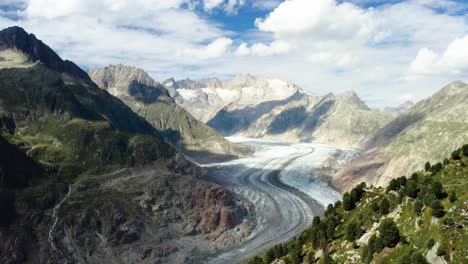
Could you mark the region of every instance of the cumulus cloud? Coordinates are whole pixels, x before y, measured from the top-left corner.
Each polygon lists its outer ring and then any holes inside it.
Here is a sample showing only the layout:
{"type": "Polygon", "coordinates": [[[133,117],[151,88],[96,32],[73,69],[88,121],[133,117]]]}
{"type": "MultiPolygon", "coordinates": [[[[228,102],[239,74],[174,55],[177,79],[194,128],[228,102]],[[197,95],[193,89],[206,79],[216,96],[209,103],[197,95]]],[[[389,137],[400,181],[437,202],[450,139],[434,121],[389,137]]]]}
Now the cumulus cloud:
{"type": "Polygon", "coordinates": [[[410,74],[414,76],[431,75],[437,75],[446,74],[444,75],[459,74],[468,71],[468,35],[460,38],[457,38],[449,44],[445,51],[441,54],[427,48],[422,48],[410,65],[410,74]]]}
{"type": "Polygon", "coordinates": [[[184,49],[183,54],[184,56],[196,59],[200,59],[202,60],[209,59],[218,58],[224,55],[231,46],[233,41],[227,38],[220,38],[205,46],[193,48],[184,49]]]}
{"type": "Polygon", "coordinates": [[[243,43],[238,47],[236,51],[236,55],[241,56],[253,55],[254,56],[270,56],[283,54],[287,53],[290,49],[290,45],[287,42],[283,41],[274,41],[269,44],[257,43],[253,44],[250,48],[246,43],[243,43]]]}
{"type": "Polygon", "coordinates": [[[338,4],[333,0],[317,0],[313,1],[305,0],[291,0],[282,3],[264,19],[257,19],[255,23],[260,30],[265,31],[272,32],[279,36],[285,36],[301,34],[316,35],[320,35],[327,38],[352,37],[356,35],[365,34],[372,30],[372,22],[370,19],[369,13],[350,3],[344,3],[338,4]]]}
{"type": "Polygon", "coordinates": [[[63,57],[74,61],[86,68],[100,67],[112,63],[128,64],[144,68],[158,80],[173,76],[177,78],[229,77],[239,72],[245,72],[293,80],[307,91],[318,94],[354,89],[372,106],[400,103],[396,94],[411,94],[414,100],[427,96],[445,84],[455,79],[468,80],[466,49],[468,26],[467,4],[461,1],[410,0],[386,2],[368,9],[369,0],[336,1],[332,0],[267,0],[263,1],[241,0],[20,0],[0,0],[0,27],[18,25],[42,39],[63,57]],[[222,19],[228,12],[229,17],[239,13],[248,18],[244,23],[250,23],[251,29],[238,31],[222,19]],[[251,16],[259,11],[267,14],[256,18],[251,16]],[[254,13],[246,8],[255,8],[254,13]],[[5,2],[9,8],[2,8],[5,2]]]}
{"type": "Polygon", "coordinates": [[[203,4],[205,10],[209,11],[223,4],[224,4],[224,0],[205,0],[203,4]]]}
{"type": "Polygon", "coordinates": [[[203,5],[204,10],[207,11],[211,11],[214,9],[223,9],[226,13],[231,14],[236,14],[239,8],[240,8],[246,4],[246,0],[204,0],[203,5]]]}
{"type": "Polygon", "coordinates": [[[253,1],[252,6],[255,8],[269,10],[276,8],[282,1],[283,0],[264,0],[260,1],[253,1]]]}

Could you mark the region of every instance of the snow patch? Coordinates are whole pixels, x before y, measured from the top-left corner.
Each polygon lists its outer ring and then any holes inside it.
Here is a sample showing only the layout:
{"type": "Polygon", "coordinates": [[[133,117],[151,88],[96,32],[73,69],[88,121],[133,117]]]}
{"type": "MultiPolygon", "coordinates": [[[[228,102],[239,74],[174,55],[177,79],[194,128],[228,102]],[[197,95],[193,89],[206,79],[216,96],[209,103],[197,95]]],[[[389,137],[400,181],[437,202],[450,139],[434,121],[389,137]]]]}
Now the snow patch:
{"type": "Polygon", "coordinates": [[[197,98],[198,96],[197,92],[195,90],[185,89],[177,89],[178,93],[186,100],[191,100],[197,98]]]}

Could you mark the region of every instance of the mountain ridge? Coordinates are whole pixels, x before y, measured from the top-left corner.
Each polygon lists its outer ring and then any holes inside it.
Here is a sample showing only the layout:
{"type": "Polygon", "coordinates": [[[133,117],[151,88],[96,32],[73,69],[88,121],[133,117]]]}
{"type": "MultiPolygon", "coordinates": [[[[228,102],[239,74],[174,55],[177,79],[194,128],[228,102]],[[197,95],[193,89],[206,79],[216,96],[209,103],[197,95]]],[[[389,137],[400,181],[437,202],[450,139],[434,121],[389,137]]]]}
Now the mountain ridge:
{"type": "MultiPolygon", "coordinates": [[[[118,259],[133,263],[152,263],[163,260],[170,263],[202,260],[217,248],[242,241],[249,233],[249,225],[244,223],[250,206],[223,187],[200,179],[201,169],[178,153],[164,141],[162,134],[120,100],[98,86],[73,63],[64,61],[41,41],[17,28],[0,31],[0,57],[6,55],[14,59],[0,69],[0,200],[0,263],[81,263],[113,262],[118,259]],[[21,39],[19,48],[14,45],[16,39],[21,39]],[[180,243],[184,239],[194,243],[180,243]]],[[[142,95],[138,88],[136,95],[142,95]]]]}
{"type": "Polygon", "coordinates": [[[359,182],[363,180],[376,185],[382,185],[392,180],[392,175],[409,174],[422,168],[421,163],[425,161],[434,162],[448,155],[462,142],[468,141],[468,120],[465,114],[468,110],[468,85],[462,82],[456,81],[447,85],[431,96],[419,102],[383,127],[376,135],[367,141],[364,153],[357,160],[340,170],[334,178],[335,185],[344,190],[348,189],[349,184],[359,182]]]}
{"type": "Polygon", "coordinates": [[[177,105],[170,96],[169,92],[164,87],[149,76],[144,70],[133,67],[121,65],[112,65],[100,69],[92,70],[88,73],[91,77],[102,89],[106,90],[123,101],[137,113],[143,117],[162,133],[166,140],[178,149],[198,162],[207,162],[215,160],[230,159],[247,155],[250,151],[248,147],[241,146],[230,142],[220,136],[213,130],[209,127],[195,119],[192,115],[177,105]]]}

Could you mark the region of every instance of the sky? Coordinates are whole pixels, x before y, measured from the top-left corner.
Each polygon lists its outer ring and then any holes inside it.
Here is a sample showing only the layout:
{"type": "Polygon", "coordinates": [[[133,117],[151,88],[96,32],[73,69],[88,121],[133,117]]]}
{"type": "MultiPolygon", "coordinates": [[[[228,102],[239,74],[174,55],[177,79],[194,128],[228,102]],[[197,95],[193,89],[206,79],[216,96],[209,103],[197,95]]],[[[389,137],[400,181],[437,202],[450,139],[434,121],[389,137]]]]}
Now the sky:
{"type": "Polygon", "coordinates": [[[0,27],[21,26],[53,48],[62,58],[72,60],[85,69],[91,69],[119,63],[142,68],[158,81],[173,77],[177,79],[216,77],[226,80],[240,73],[248,73],[261,76],[290,80],[309,93],[318,95],[353,90],[372,107],[394,106],[409,100],[416,101],[429,96],[453,80],[468,81],[468,0],[353,0],[349,1],[323,0],[64,0],[0,0],[0,27]]]}

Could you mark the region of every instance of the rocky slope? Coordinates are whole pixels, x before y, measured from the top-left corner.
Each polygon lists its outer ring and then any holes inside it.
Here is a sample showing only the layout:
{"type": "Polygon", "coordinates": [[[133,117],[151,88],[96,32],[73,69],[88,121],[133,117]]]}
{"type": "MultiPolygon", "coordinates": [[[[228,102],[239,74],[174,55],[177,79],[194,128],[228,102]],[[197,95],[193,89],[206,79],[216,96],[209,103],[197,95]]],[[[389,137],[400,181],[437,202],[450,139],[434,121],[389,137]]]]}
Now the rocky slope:
{"type": "Polygon", "coordinates": [[[228,134],[235,134],[236,136],[266,138],[276,140],[281,140],[322,143],[344,148],[361,148],[367,139],[372,136],[382,127],[392,119],[394,114],[369,109],[353,91],[335,95],[331,94],[324,96],[312,96],[300,93],[283,101],[265,103],[258,106],[245,108],[232,111],[220,111],[208,124],[228,134]]]}
{"type": "Polygon", "coordinates": [[[319,263],[393,263],[398,264],[423,263],[466,263],[467,241],[466,221],[468,213],[466,179],[468,175],[468,143],[455,152],[452,158],[447,158],[432,166],[427,170],[394,179],[386,188],[371,187],[362,182],[350,192],[343,195],[343,200],[329,205],[324,217],[314,219],[312,226],[291,241],[275,246],[261,255],[250,260],[249,264],[319,263]]]}
{"type": "Polygon", "coordinates": [[[366,144],[366,152],[359,158],[338,172],[334,179],[335,185],[344,191],[354,184],[362,181],[376,185],[383,185],[389,182],[391,178],[401,175],[406,175],[421,169],[425,161],[435,162],[448,155],[461,144],[468,141],[468,118],[466,114],[468,110],[468,85],[461,82],[453,82],[430,97],[421,101],[385,126],[372,138],[366,144]]]}
{"type": "Polygon", "coordinates": [[[176,153],[172,147],[165,143],[160,132],[121,101],[98,87],[84,71],[71,62],[63,60],[45,44],[19,27],[13,27],[0,31],[0,196],[1,203],[0,232],[0,263],[57,263],[82,261],[116,263],[122,262],[153,263],[158,259],[175,258],[171,263],[183,263],[212,252],[216,244],[223,245],[239,241],[245,234],[234,228],[243,222],[248,208],[237,198],[219,186],[199,180],[199,169],[176,153]],[[206,246],[197,251],[183,240],[189,240],[206,246]],[[146,241],[150,241],[155,251],[140,247],[146,241]]]}
{"type": "Polygon", "coordinates": [[[196,119],[189,113],[175,103],[168,93],[165,87],[155,81],[145,72],[138,68],[120,65],[112,65],[107,67],[90,71],[89,74],[92,80],[101,88],[108,91],[111,94],[119,98],[137,113],[143,117],[157,129],[165,138],[172,145],[198,162],[207,162],[224,160],[244,156],[251,151],[246,147],[231,143],[220,136],[211,128],[196,119]]]}
{"type": "Polygon", "coordinates": [[[231,81],[221,82],[219,80],[209,79],[198,82],[187,80],[176,82],[168,80],[165,85],[170,84],[174,91],[176,102],[196,116],[201,118],[223,135],[228,136],[252,137],[279,140],[314,142],[329,144],[339,147],[352,148],[361,148],[367,139],[373,136],[381,128],[397,115],[393,113],[371,109],[353,92],[347,92],[336,95],[315,96],[304,93],[300,88],[291,83],[275,79],[258,78],[247,74],[238,76],[231,81]],[[211,107],[206,107],[207,103],[211,107]]]}

